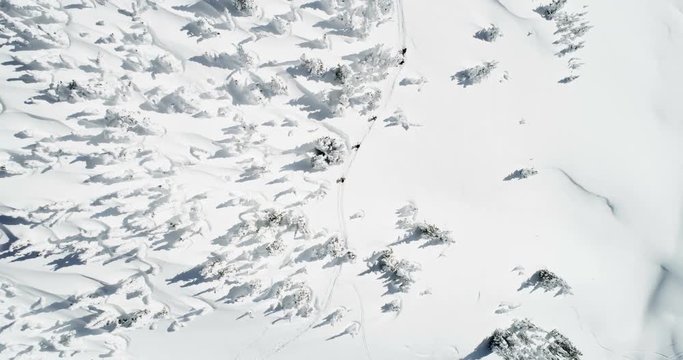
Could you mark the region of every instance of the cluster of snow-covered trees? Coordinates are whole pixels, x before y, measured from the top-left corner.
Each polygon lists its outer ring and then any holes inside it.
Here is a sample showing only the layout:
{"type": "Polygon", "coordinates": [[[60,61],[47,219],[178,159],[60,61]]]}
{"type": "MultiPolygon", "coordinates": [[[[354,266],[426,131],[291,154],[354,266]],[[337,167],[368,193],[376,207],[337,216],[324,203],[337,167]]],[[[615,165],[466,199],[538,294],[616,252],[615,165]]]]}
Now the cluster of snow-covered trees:
{"type": "Polygon", "coordinates": [[[316,94],[316,98],[311,100],[324,105],[324,109],[328,116],[343,116],[347,110],[354,109],[362,114],[366,114],[377,109],[383,95],[377,83],[387,78],[390,70],[403,64],[404,54],[400,51],[389,50],[381,45],[377,45],[362,52],[342,57],[347,63],[340,63],[334,66],[327,66],[318,58],[302,55],[300,62],[296,67],[290,69],[290,73],[296,75],[301,74],[312,80],[330,83],[332,87],[316,94]]]}
{"type": "Polygon", "coordinates": [[[367,37],[378,24],[390,17],[394,4],[394,0],[373,0],[358,2],[353,2],[341,0],[323,0],[322,6],[327,12],[334,15],[332,22],[343,30],[346,35],[362,39],[367,37]]]}
{"type": "Polygon", "coordinates": [[[11,46],[14,51],[43,50],[67,47],[69,43],[68,35],[63,30],[63,25],[68,22],[68,15],[62,10],[48,2],[31,2],[1,1],[0,6],[0,28],[2,32],[2,38],[5,42],[4,46],[11,46]]]}
{"type": "Polygon", "coordinates": [[[425,246],[434,245],[448,245],[456,242],[455,241],[450,231],[442,229],[435,225],[425,221],[417,221],[418,209],[414,204],[410,203],[396,211],[399,217],[397,224],[400,229],[403,229],[407,232],[399,242],[409,242],[421,240],[426,240],[425,246]]]}
{"type": "MultiPolygon", "coordinates": [[[[556,30],[555,34],[560,37],[552,43],[561,48],[555,55],[559,57],[564,57],[576,52],[585,46],[584,36],[592,27],[586,19],[585,21],[586,11],[572,12],[566,9],[569,0],[553,0],[548,4],[539,6],[535,11],[548,20],[554,21],[556,26],[556,30]]],[[[569,83],[575,80],[580,76],[575,73],[582,65],[579,58],[573,57],[568,60],[568,67],[572,73],[558,81],[561,83],[569,83]]]]}
{"type": "Polygon", "coordinates": [[[407,292],[416,281],[415,273],[421,269],[418,264],[397,257],[391,248],[374,252],[367,260],[367,264],[369,271],[379,273],[386,285],[389,293],[400,292],[407,292]]]}
{"type": "Polygon", "coordinates": [[[582,354],[569,339],[556,330],[547,331],[537,326],[527,319],[524,320],[516,320],[506,329],[496,329],[489,340],[489,346],[492,352],[506,360],[580,360],[582,354]]]}
{"type": "Polygon", "coordinates": [[[83,82],[73,80],[66,82],[61,81],[50,83],[48,87],[41,92],[42,94],[28,100],[29,103],[34,101],[34,99],[44,100],[52,103],[59,102],[65,102],[74,103],[99,99],[103,100],[109,105],[116,105],[126,100],[133,90],[132,84],[105,77],[104,79],[93,79],[83,82]]]}

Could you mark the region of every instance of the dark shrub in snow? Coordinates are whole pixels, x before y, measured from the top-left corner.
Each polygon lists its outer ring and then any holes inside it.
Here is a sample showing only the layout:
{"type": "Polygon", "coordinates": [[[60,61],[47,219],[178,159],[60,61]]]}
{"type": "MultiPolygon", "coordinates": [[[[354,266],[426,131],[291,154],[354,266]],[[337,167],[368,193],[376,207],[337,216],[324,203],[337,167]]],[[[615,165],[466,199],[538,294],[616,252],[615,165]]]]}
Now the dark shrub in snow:
{"type": "Polygon", "coordinates": [[[579,76],[577,75],[571,75],[566,77],[565,77],[559,80],[558,82],[562,84],[567,84],[574,81],[575,80],[579,78],[579,76]]]}

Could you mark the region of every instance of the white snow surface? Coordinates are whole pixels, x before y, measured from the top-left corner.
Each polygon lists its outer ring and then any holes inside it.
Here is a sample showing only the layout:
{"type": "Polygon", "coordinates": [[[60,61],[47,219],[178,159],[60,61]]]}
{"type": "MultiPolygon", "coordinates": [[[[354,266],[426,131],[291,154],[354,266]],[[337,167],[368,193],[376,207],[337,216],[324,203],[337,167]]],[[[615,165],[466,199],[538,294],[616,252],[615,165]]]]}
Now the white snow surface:
{"type": "Polygon", "coordinates": [[[558,13],[543,13],[552,0],[1,0],[0,11],[0,359],[468,359],[544,359],[556,350],[540,335],[505,354],[488,345],[495,330],[530,322],[539,327],[531,333],[566,337],[582,355],[552,359],[683,359],[683,161],[683,91],[683,3],[679,0],[567,0],[558,13]],[[502,35],[485,42],[475,35],[495,25],[502,35]]]}

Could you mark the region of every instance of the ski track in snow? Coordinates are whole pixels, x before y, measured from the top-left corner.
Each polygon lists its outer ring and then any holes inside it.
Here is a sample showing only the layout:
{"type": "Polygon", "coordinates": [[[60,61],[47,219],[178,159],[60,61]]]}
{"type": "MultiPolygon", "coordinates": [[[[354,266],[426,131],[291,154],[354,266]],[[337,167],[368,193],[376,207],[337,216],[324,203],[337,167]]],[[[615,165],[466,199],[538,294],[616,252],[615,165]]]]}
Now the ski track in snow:
{"type": "Polygon", "coordinates": [[[368,359],[372,360],[372,357],[370,351],[366,334],[366,327],[367,323],[366,323],[364,306],[362,298],[355,284],[353,286],[356,295],[358,299],[358,304],[360,311],[360,315],[361,333],[365,354],[368,359]]]}
{"type": "MultiPolygon", "coordinates": [[[[321,320],[324,313],[329,307],[331,303],[337,283],[343,271],[343,263],[340,263],[334,275],[328,292],[325,298],[324,304],[319,313],[310,324],[300,331],[291,339],[277,346],[268,358],[275,354],[280,352],[307,332],[313,328],[313,326],[321,320]]],[[[344,180],[337,185],[337,217],[341,234],[347,248],[349,247],[349,238],[347,230],[347,217],[345,213],[344,200],[344,180]]],[[[405,25],[403,17],[402,1],[398,0],[396,12],[399,18],[398,25],[398,34],[402,45],[405,46],[406,38],[404,31],[405,25]]],[[[400,68],[395,73],[394,77],[390,83],[388,95],[382,99],[383,105],[378,113],[383,113],[398,82],[400,72],[400,68]]],[[[331,125],[323,123],[324,127],[343,138],[348,149],[352,148],[350,137],[345,133],[339,129],[331,125]]],[[[346,179],[351,170],[354,161],[357,156],[360,149],[352,150],[351,158],[346,161],[341,178],[346,179]]],[[[371,359],[365,335],[365,324],[362,318],[363,317],[362,300],[354,285],[354,289],[361,303],[361,328],[366,356],[371,359]]],[[[364,142],[372,130],[377,120],[373,120],[358,144],[362,146],[364,142]]],[[[294,78],[290,76],[290,81],[296,84],[297,88],[312,97],[313,94],[304,87],[294,78]]]]}

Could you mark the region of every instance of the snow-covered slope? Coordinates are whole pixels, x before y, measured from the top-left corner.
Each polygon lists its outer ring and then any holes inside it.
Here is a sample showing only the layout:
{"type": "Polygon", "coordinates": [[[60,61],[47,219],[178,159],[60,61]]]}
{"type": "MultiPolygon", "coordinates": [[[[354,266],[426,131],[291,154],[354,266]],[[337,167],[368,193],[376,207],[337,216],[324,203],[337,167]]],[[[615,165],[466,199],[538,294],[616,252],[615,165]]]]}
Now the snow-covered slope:
{"type": "Polygon", "coordinates": [[[252,0],[2,0],[0,10],[0,358],[233,359],[678,359],[683,353],[683,253],[681,227],[682,139],[680,85],[683,81],[683,3],[679,0],[638,1],[530,0],[252,0]]]}

